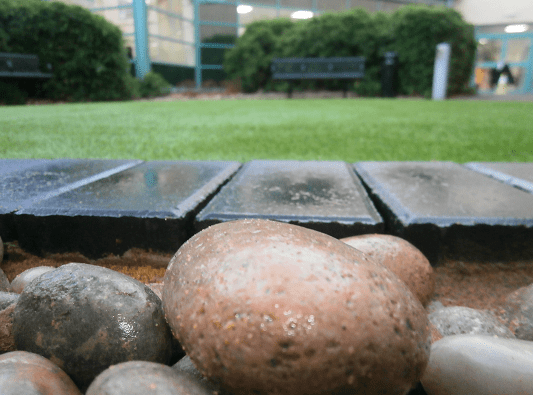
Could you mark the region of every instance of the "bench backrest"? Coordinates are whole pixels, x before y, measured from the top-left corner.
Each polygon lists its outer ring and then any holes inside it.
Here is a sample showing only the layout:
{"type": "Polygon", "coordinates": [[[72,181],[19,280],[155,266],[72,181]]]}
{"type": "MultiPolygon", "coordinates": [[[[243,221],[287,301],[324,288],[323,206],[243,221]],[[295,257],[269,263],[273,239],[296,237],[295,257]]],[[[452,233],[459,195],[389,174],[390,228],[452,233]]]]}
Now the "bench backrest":
{"type": "Polygon", "coordinates": [[[29,54],[0,53],[0,77],[15,77],[38,78],[48,78],[52,77],[52,73],[42,73],[39,68],[39,59],[37,55],[29,54]]]}
{"type": "Polygon", "coordinates": [[[336,57],[332,58],[274,58],[271,65],[272,79],[337,79],[341,78],[352,79],[364,77],[365,65],[365,57],[336,57]]]}

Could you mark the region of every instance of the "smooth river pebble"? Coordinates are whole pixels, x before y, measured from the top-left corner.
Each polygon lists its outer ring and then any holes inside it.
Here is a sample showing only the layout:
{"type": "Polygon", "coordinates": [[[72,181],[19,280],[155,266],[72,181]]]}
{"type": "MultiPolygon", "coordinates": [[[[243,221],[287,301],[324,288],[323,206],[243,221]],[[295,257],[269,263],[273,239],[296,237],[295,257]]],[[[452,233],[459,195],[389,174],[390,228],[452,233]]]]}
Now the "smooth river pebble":
{"type": "Polygon", "coordinates": [[[368,394],[405,394],[421,377],[429,356],[430,338],[427,316],[422,305],[402,281],[387,269],[371,260],[361,252],[330,236],[298,226],[265,220],[240,220],[215,225],[197,234],[181,247],[171,260],[164,279],[163,304],[166,316],[173,331],[200,372],[214,382],[231,391],[246,394],[316,394],[331,391],[358,392],[368,394]]]}
{"type": "Polygon", "coordinates": [[[81,395],[81,393],[66,373],[49,360],[39,355],[23,351],[13,351],[0,356],[0,393],[3,395],[81,395]]]}
{"type": "Polygon", "coordinates": [[[213,392],[204,390],[198,382],[188,375],[165,365],[151,362],[141,361],[130,361],[111,366],[103,372],[92,382],[85,395],[213,395],[213,392]]]}
{"type": "Polygon", "coordinates": [[[452,306],[450,307],[444,307],[429,314],[429,320],[438,330],[444,336],[463,334],[471,334],[493,336],[508,338],[515,338],[514,334],[491,313],[489,312],[461,306],[452,306]]]}
{"type": "Polygon", "coordinates": [[[361,251],[390,270],[406,283],[409,288],[425,306],[430,301],[435,289],[435,275],[432,267],[430,263],[420,250],[410,243],[402,238],[390,235],[378,234],[369,234],[340,239],[345,243],[361,251]]]}
{"type": "Polygon", "coordinates": [[[83,391],[96,376],[112,364],[133,360],[143,360],[155,362],[169,363],[172,351],[172,336],[164,317],[160,299],[144,284],[126,275],[99,266],[77,263],[71,263],[43,274],[26,286],[20,296],[15,309],[13,329],[17,349],[33,352],[45,356],[65,371],[83,391]]]}
{"type": "Polygon", "coordinates": [[[473,335],[456,335],[445,337],[432,345],[430,360],[422,379],[422,384],[428,395],[526,395],[533,394],[533,343],[528,341],[473,335]]]}
{"type": "Polygon", "coordinates": [[[23,290],[25,286],[38,277],[43,274],[56,268],[49,266],[41,266],[28,269],[16,276],[11,283],[11,288],[12,292],[18,293],[20,294],[23,290]]]}

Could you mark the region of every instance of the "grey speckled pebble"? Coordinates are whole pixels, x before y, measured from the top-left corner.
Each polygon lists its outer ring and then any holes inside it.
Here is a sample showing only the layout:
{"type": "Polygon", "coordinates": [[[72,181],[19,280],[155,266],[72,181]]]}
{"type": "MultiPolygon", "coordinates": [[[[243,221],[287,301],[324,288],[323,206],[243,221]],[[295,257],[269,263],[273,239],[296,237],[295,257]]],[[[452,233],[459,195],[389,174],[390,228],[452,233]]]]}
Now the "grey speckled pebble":
{"type": "Polygon", "coordinates": [[[228,395],[232,393],[224,390],[217,385],[211,382],[205,377],[200,372],[194,365],[191,360],[189,356],[186,356],[172,366],[175,370],[186,374],[190,376],[198,385],[198,386],[204,390],[206,395],[208,394],[210,395],[215,392],[221,395],[228,395]]]}
{"type": "Polygon", "coordinates": [[[17,302],[19,297],[19,294],[11,292],[8,292],[0,291],[0,310],[3,310],[12,304],[17,302]]]}
{"type": "Polygon", "coordinates": [[[3,271],[4,270],[0,269],[0,291],[6,292],[10,292],[11,290],[11,286],[7,277],[3,271]]]}
{"type": "Polygon", "coordinates": [[[421,381],[427,395],[533,395],[533,342],[514,339],[505,339],[486,336],[466,335],[447,336],[432,344],[429,363],[421,381]]]}
{"type": "Polygon", "coordinates": [[[91,384],[87,390],[86,395],[213,395],[213,391],[205,388],[196,380],[190,375],[172,368],[168,366],[151,362],[133,361],[118,364],[110,367],[99,375],[91,384]]]}
{"type": "Polygon", "coordinates": [[[39,266],[32,268],[28,269],[16,276],[13,280],[11,284],[11,288],[12,292],[21,293],[26,285],[28,285],[32,281],[41,275],[56,268],[49,266],[39,266]]]}
{"type": "Polygon", "coordinates": [[[19,296],[18,294],[9,292],[0,292],[0,354],[3,353],[16,350],[15,342],[12,329],[14,312],[19,296]]]}
{"type": "Polygon", "coordinates": [[[462,306],[455,306],[451,307],[444,307],[431,312],[428,317],[430,321],[439,331],[444,336],[464,334],[495,336],[505,338],[515,338],[514,334],[504,325],[497,320],[491,313],[462,306]]]}

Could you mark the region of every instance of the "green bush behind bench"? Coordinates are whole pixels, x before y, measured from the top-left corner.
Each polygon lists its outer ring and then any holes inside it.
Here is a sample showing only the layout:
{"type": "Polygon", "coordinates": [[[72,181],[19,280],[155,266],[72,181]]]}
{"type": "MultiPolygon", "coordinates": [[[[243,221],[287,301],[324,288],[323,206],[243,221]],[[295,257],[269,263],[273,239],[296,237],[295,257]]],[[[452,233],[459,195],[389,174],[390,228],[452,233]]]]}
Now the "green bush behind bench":
{"type": "Polygon", "coordinates": [[[53,67],[53,78],[43,85],[43,93],[46,98],[71,101],[93,101],[116,100],[155,96],[168,90],[169,85],[161,76],[154,73],[148,73],[142,82],[137,80],[129,73],[129,64],[121,30],[103,18],[79,6],[69,5],[59,2],[46,2],[38,0],[0,0],[0,52],[23,53],[38,54],[42,66],[50,62],[53,67]]]}
{"type": "MultiPolygon", "coordinates": [[[[448,94],[457,94],[469,91],[468,84],[473,67],[476,47],[474,27],[464,21],[458,12],[450,8],[415,5],[408,5],[400,8],[392,14],[377,12],[372,14],[361,8],[339,13],[329,13],[307,20],[295,22],[285,19],[255,22],[247,26],[245,33],[236,42],[236,47],[227,51],[225,56],[224,69],[230,78],[238,80],[245,92],[253,92],[259,89],[274,90],[285,90],[284,82],[271,81],[270,64],[273,57],[309,57],[366,56],[365,78],[354,83],[353,91],[364,96],[378,96],[381,90],[380,73],[383,54],[388,51],[397,51],[399,59],[399,94],[431,96],[432,76],[436,45],[441,42],[451,42],[452,48],[448,94]]],[[[295,88],[306,89],[318,88],[339,89],[339,81],[302,81],[295,88]]]]}

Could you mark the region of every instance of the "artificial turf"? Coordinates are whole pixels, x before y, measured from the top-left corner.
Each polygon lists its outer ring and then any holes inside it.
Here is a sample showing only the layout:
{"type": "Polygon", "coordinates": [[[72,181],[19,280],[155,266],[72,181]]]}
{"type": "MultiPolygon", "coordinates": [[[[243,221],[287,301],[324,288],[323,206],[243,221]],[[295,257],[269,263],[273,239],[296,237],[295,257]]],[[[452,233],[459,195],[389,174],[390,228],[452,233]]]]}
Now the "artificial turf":
{"type": "Polygon", "coordinates": [[[230,160],[245,161],[257,159],[339,160],[349,162],[375,160],[382,161],[431,160],[463,162],[482,161],[533,162],[533,102],[502,102],[463,100],[432,101],[428,100],[372,99],[293,99],[289,100],[232,100],[210,101],[147,101],[0,107],[0,158],[131,158],[147,160],[230,160]]]}

